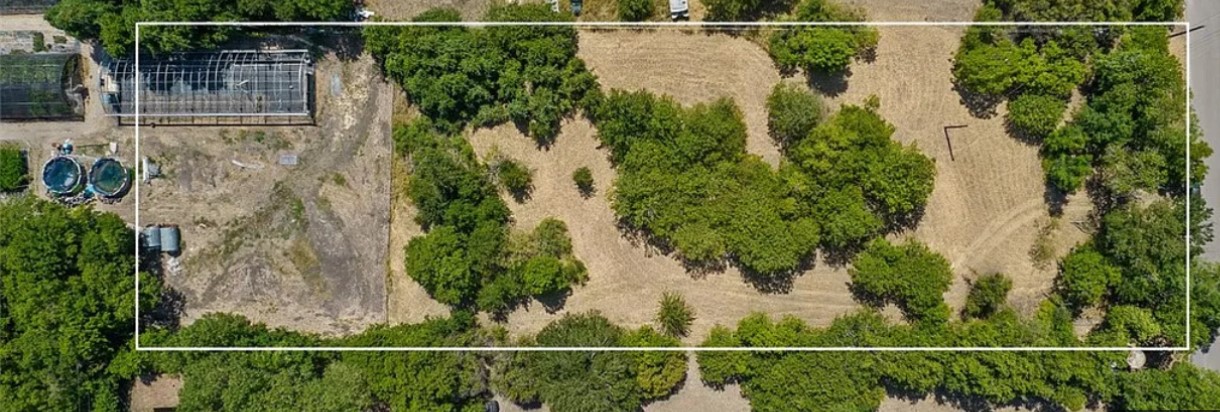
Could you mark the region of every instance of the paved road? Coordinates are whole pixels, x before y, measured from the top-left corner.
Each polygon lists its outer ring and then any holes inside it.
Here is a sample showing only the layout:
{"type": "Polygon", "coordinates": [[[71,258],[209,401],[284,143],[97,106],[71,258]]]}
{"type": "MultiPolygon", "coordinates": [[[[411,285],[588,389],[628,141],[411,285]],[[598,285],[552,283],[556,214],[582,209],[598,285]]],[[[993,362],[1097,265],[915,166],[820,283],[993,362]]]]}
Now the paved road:
{"type": "MultiPolygon", "coordinates": [[[[1191,63],[1191,76],[1190,81],[1193,93],[1193,106],[1197,113],[1205,138],[1214,149],[1220,149],[1220,76],[1216,76],[1220,71],[1220,1],[1212,0],[1187,0],[1186,19],[1192,27],[1205,26],[1191,33],[1190,43],[1191,63]]],[[[1206,161],[1211,172],[1205,177],[1201,193],[1210,207],[1220,209],[1220,154],[1215,154],[1206,161]]],[[[1214,342],[1207,351],[1194,354],[1191,359],[1193,364],[1220,371],[1220,342],[1214,342]]],[[[1220,261],[1220,241],[1216,241],[1205,246],[1203,258],[1214,261],[1220,261]]],[[[1220,229],[1220,223],[1215,226],[1220,229]]]]}

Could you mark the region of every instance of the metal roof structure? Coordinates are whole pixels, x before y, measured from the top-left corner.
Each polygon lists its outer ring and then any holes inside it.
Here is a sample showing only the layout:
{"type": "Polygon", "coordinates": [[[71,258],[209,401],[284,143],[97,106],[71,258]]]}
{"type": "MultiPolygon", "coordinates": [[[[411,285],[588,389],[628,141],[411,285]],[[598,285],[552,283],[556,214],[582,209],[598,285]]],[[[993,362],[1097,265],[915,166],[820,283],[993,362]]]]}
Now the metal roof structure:
{"type": "Polygon", "coordinates": [[[138,80],[135,59],[109,59],[101,64],[98,75],[102,105],[106,113],[112,116],[126,117],[135,116],[136,94],[139,94],[140,116],[161,117],[293,116],[311,116],[313,64],[306,50],[237,50],[202,53],[183,53],[160,56],[140,56],[138,80]]]}
{"type": "Polygon", "coordinates": [[[80,76],[80,58],[79,54],[59,53],[23,54],[0,55],[0,121],[29,120],[50,120],[79,119],[83,117],[83,106],[80,95],[73,95],[81,85],[80,76]]]}

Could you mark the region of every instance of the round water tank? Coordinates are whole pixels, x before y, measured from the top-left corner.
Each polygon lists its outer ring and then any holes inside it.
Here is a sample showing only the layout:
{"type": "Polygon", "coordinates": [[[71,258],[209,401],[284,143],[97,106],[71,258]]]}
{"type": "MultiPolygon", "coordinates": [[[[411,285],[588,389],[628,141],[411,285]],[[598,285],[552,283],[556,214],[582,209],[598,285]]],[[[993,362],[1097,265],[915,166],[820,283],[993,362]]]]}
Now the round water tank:
{"type": "Polygon", "coordinates": [[[84,170],[77,160],[69,156],[57,156],[48,160],[44,166],[42,175],[44,184],[49,192],[56,195],[72,195],[78,193],[83,187],[84,170]]]}
{"type": "Polygon", "coordinates": [[[120,162],[111,158],[101,158],[96,161],[90,169],[88,181],[93,187],[94,191],[105,197],[114,197],[123,193],[128,187],[130,176],[128,170],[122,166],[120,162]]]}
{"type": "Polygon", "coordinates": [[[148,226],[143,231],[145,243],[145,247],[150,250],[159,251],[161,247],[161,242],[160,229],[156,226],[148,226]]]}
{"type": "Polygon", "coordinates": [[[179,234],[179,229],[174,226],[165,226],[160,228],[161,251],[171,254],[176,254],[180,251],[179,234]]]}

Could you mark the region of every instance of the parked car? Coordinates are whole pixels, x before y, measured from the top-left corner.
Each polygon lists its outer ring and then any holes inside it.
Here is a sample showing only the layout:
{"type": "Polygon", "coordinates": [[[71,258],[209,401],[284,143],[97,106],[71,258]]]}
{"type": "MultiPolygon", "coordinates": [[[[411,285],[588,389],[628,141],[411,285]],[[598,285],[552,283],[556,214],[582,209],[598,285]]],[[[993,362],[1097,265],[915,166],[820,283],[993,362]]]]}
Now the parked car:
{"type": "Polygon", "coordinates": [[[670,16],[672,20],[689,19],[689,8],[687,0],[669,0],[670,16]]]}

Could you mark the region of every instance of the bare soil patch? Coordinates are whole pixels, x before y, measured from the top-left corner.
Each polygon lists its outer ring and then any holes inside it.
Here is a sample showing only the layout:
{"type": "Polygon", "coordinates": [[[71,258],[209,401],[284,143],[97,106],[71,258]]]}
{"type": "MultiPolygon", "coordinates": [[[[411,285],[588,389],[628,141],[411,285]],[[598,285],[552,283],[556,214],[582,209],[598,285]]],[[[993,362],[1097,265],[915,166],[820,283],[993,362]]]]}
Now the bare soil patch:
{"type": "Polygon", "coordinates": [[[177,224],[181,229],[184,246],[182,256],[169,262],[165,277],[167,284],[185,295],[183,322],[188,323],[209,312],[235,312],[256,321],[303,331],[331,334],[357,333],[369,324],[385,322],[385,269],[389,214],[391,86],[382,80],[371,57],[343,63],[332,56],[317,62],[315,75],[318,106],[315,126],[275,127],[141,127],[141,152],[161,163],[166,177],[141,187],[141,223],[177,224]],[[299,155],[298,166],[280,166],[277,159],[286,153],[299,155]]]}
{"type": "Polygon", "coordinates": [[[841,3],[863,8],[867,13],[869,21],[972,21],[977,8],[981,7],[981,2],[972,0],[932,0],[910,1],[875,0],[841,0],[841,3]]]}
{"type": "Polygon", "coordinates": [[[141,379],[136,379],[131,390],[129,412],[155,412],[172,408],[176,408],[179,404],[179,393],[183,385],[183,380],[175,376],[159,375],[146,382],[141,379]]]}

